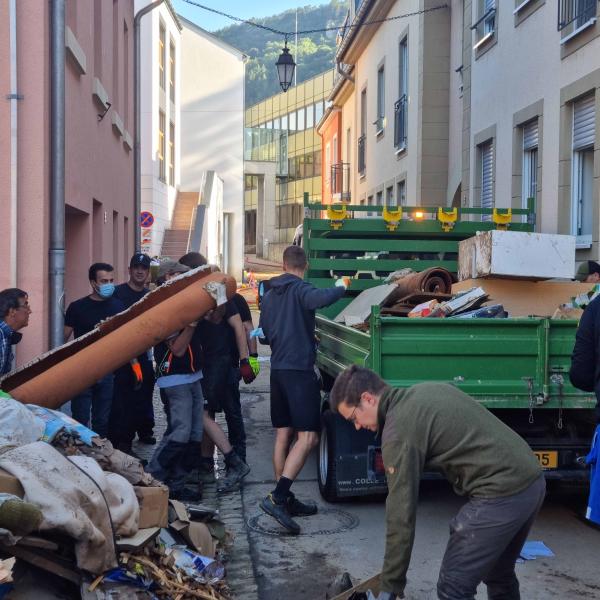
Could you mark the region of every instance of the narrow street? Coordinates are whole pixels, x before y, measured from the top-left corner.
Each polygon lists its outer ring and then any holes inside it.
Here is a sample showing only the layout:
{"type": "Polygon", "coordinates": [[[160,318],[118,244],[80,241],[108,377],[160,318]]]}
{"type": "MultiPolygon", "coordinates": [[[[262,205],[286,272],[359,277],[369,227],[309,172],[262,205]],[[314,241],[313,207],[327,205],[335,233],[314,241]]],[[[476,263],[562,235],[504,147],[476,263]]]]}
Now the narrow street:
{"type": "MultiPolygon", "coordinates": [[[[293,489],[300,498],[315,500],[320,508],[318,516],[299,519],[303,532],[297,537],[282,534],[279,525],[259,509],[258,503],[274,486],[271,462],[272,434],[269,412],[269,362],[261,362],[261,374],[250,386],[242,386],[242,400],[248,435],[248,461],[252,468],[242,491],[244,521],[260,600],[319,600],[325,598],[327,586],[335,576],[347,571],[356,583],[379,572],[383,560],[385,528],[384,520],[385,506],[383,502],[355,501],[337,504],[327,503],[320,497],[317,482],[316,455],[310,458],[293,489]]],[[[539,558],[516,565],[523,598],[530,600],[589,598],[600,598],[600,573],[589,568],[600,544],[600,531],[583,522],[575,511],[581,512],[584,501],[580,495],[567,496],[551,491],[529,539],[543,541],[556,555],[551,558],[539,558]]],[[[422,486],[413,556],[408,576],[407,599],[428,600],[436,598],[436,581],[448,535],[448,523],[463,503],[444,482],[428,482],[422,486]]],[[[487,597],[484,586],[479,586],[478,600],[487,597]]],[[[261,354],[268,354],[268,348],[261,348],[261,354]]]]}

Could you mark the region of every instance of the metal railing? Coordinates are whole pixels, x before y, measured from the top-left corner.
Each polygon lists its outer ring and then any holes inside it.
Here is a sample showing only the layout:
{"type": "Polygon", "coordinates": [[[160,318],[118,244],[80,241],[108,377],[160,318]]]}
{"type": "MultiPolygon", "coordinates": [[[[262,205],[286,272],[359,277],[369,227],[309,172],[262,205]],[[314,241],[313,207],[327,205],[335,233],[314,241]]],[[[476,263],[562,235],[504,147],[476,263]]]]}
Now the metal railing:
{"type": "Polygon", "coordinates": [[[331,191],[332,195],[339,195],[339,199],[344,200],[350,200],[350,188],[349,184],[350,178],[350,163],[338,163],[331,166],[331,191]]]}
{"type": "Polygon", "coordinates": [[[407,97],[405,93],[394,105],[394,145],[395,149],[404,149],[407,144],[407,120],[408,112],[407,97]]]}
{"type": "Polygon", "coordinates": [[[558,13],[557,30],[561,31],[574,23],[576,27],[580,27],[596,16],[596,12],[597,0],[559,0],[558,5],[558,13]]]}
{"type": "Polygon", "coordinates": [[[366,146],[366,135],[362,134],[358,139],[358,170],[359,174],[364,175],[366,168],[366,158],[365,154],[366,146]]]}

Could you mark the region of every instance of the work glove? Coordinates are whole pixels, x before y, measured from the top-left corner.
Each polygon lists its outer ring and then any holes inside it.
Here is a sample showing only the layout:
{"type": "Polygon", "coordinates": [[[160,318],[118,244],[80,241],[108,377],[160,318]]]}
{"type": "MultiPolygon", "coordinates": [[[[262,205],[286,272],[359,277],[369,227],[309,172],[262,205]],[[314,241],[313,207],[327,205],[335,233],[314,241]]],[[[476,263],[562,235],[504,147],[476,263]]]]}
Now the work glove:
{"type": "Polygon", "coordinates": [[[133,388],[135,392],[142,388],[141,387],[143,382],[143,375],[141,366],[137,358],[130,361],[130,365],[133,372],[134,378],[134,384],[133,388]]]}
{"type": "Polygon", "coordinates": [[[350,286],[351,282],[351,278],[347,276],[344,276],[336,280],[335,285],[337,287],[343,287],[346,289],[350,286]]]}
{"type": "Polygon", "coordinates": [[[255,377],[260,373],[260,365],[258,359],[258,354],[254,353],[251,353],[248,359],[249,363],[251,367],[255,377]]]}
{"type": "Polygon", "coordinates": [[[252,382],[256,377],[256,376],[250,363],[248,358],[240,359],[240,373],[244,381],[244,383],[248,384],[252,382]]]}

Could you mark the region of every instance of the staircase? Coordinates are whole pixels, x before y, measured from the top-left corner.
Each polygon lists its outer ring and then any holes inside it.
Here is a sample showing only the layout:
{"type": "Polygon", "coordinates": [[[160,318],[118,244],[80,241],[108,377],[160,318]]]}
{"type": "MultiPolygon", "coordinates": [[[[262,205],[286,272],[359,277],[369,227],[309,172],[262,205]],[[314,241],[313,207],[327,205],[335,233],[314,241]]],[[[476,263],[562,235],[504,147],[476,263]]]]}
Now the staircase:
{"type": "Polygon", "coordinates": [[[177,196],[170,228],[165,230],[161,251],[161,256],[177,260],[188,252],[188,242],[190,234],[190,229],[193,225],[194,211],[199,199],[199,194],[196,192],[183,192],[179,191],[177,196]]]}

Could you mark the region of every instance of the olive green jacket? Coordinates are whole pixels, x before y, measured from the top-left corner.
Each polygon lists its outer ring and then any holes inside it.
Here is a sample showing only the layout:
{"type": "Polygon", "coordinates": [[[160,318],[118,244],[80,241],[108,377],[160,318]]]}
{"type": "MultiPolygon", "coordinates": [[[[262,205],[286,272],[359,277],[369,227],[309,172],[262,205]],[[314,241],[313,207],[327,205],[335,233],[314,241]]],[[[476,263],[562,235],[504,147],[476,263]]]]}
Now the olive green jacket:
{"type": "Polygon", "coordinates": [[[527,442],[475,400],[452,385],[441,383],[423,383],[407,389],[389,388],[381,395],[378,410],[379,431],[382,439],[382,451],[389,491],[386,504],[386,546],[381,589],[402,596],[404,589],[413,543],[420,477],[424,471],[440,471],[453,486],[457,494],[482,498],[493,498],[513,495],[525,489],[540,476],[541,469],[527,442]]]}

